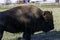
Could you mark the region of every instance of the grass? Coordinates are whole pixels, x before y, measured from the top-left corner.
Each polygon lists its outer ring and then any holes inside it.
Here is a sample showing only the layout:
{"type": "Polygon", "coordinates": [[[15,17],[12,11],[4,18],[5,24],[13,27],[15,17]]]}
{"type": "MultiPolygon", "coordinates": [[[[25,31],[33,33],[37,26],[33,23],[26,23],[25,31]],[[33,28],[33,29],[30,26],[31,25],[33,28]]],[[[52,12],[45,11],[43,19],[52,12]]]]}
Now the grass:
{"type": "MultiPolygon", "coordinates": [[[[60,31],[60,8],[58,7],[46,6],[39,6],[42,10],[46,10],[53,11],[54,23],[55,29],[53,30],[60,31]],[[48,8],[47,9],[47,7],[48,7],[48,8]]],[[[17,33],[19,34],[13,34],[8,32],[4,32],[4,34],[2,40],[17,40],[18,37],[22,37],[22,34],[17,33]]],[[[4,7],[0,7],[0,11],[3,11],[7,9],[10,9],[7,5],[7,7],[2,8],[4,7]]]]}

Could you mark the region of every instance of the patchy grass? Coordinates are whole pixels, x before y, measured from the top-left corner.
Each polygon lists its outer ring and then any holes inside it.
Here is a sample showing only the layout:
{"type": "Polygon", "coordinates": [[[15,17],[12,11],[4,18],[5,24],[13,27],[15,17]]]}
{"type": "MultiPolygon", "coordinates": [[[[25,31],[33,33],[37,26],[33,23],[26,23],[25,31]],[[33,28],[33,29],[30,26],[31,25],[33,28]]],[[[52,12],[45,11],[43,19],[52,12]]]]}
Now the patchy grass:
{"type": "MultiPolygon", "coordinates": [[[[40,7],[42,10],[48,10],[53,12],[53,17],[54,17],[54,26],[55,26],[55,29],[54,29],[55,31],[60,31],[60,8],[57,7],[50,7],[48,6],[46,7],[46,6],[44,7],[44,6],[42,6],[40,7]],[[48,8],[47,7],[48,7],[48,8]]],[[[20,34],[18,33],[18,34],[13,34],[8,32],[4,32],[4,34],[2,40],[17,40],[18,37],[22,37],[22,34],[20,34]]],[[[8,6],[3,8],[3,7],[0,7],[0,11],[3,11],[9,9],[10,9],[8,6]]],[[[46,40],[47,40],[47,39],[46,40]]]]}

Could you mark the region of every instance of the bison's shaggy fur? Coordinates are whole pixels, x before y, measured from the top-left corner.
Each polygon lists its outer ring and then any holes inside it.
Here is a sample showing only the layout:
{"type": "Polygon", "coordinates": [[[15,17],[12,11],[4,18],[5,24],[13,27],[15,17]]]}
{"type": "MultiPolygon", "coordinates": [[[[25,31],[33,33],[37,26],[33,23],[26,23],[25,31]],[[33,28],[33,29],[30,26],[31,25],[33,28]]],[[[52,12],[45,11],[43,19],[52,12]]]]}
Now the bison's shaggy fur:
{"type": "Polygon", "coordinates": [[[48,11],[43,11],[37,7],[32,5],[20,5],[22,6],[15,7],[11,9],[1,12],[0,13],[0,40],[1,40],[3,33],[3,31],[7,31],[13,33],[24,32],[23,37],[24,38],[26,39],[24,40],[30,40],[30,38],[31,34],[32,34],[37,31],[41,31],[41,30],[45,32],[47,32],[53,29],[54,28],[53,21],[53,17],[52,12],[48,11]]]}

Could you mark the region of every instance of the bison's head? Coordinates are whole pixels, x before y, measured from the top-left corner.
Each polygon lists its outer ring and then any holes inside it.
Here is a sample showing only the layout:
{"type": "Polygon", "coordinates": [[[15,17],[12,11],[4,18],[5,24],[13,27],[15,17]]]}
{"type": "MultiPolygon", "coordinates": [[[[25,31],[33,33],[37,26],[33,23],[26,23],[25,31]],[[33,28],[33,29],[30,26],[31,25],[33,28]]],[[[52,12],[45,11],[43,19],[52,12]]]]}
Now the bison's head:
{"type": "Polygon", "coordinates": [[[45,32],[47,32],[53,29],[54,29],[53,17],[52,12],[53,11],[49,12],[51,11],[43,11],[43,17],[45,21],[45,23],[43,24],[45,24],[43,28],[42,26],[42,30],[45,32]]]}

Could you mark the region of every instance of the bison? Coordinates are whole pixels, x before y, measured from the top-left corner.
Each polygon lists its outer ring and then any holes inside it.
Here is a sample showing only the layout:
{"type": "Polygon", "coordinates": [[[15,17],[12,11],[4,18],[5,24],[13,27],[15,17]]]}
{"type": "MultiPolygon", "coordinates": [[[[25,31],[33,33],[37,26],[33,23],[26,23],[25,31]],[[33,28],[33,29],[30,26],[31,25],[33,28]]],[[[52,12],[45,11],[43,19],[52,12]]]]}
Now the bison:
{"type": "Polygon", "coordinates": [[[26,40],[31,40],[31,34],[34,34],[34,32],[41,31],[47,32],[53,29],[54,29],[53,17],[52,12],[48,11],[43,11],[39,8],[33,5],[20,5],[22,6],[15,7],[5,11],[1,12],[0,13],[0,40],[1,40],[3,36],[3,32],[6,31],[11,33],[15,33],[24,32],[23,34],[23,38],[26,40]]]}

